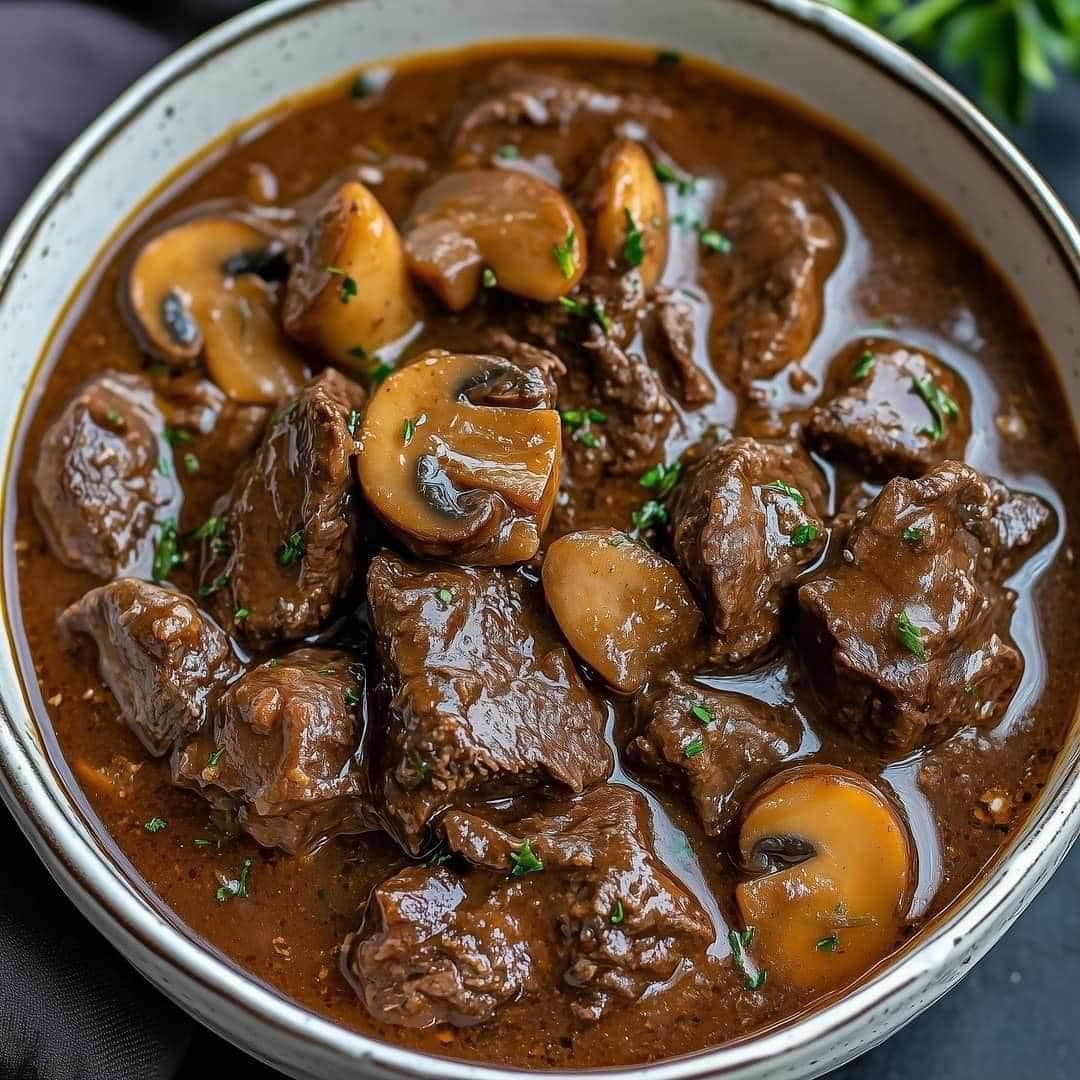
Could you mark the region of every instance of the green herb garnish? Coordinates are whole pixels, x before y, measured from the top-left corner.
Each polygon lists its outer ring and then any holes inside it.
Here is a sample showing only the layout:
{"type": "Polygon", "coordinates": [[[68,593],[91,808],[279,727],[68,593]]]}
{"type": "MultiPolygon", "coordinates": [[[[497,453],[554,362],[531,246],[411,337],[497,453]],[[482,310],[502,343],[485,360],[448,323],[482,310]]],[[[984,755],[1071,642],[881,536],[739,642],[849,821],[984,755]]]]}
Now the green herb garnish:
{"type": "Polygon", "coordinates": [[[198,594],[200,598],[208,598],[229,584],[230,578],[228,574],[217,575],[209,584],[204,584],[199,587],[198,594]]]}
{"type": "Polygon", "coordinates": [[[850,380],[853,382],[859,382],[865,379],[872,369],[876,362],[876,357],[871,351],[864,351],[850,372],[850,380]]]}
{"type": "Polygon", "coordinates": [[[192,534],[192,538],[201,540],[206,539],[220,538],[224,534],[226,526],[225,519],[219,516],[212,516],[204,521],[192,534]]]}
{"type": "Polygon", "coordinates": [[[570,313],[582,318],[589,319],[597,324],[605,334],[609,334],[611,329],[611,322],[600,302],[595,300],[586,302],[567,297],[559,297],[559,304],[570,313]]]}
{"type": "Polygon", "coordinates": [[[634,220],[631,210],[627,206],[624,210],[627,226],[627,231],[623,246],[623,257],[629,268],[636,268],[640,266],[644,258],[644,240],[642,232],[634,220]]]}
{"type": "Polygon", "coordinates": [[[805,498],[799,489],[798,489],[778,479],[763,485],[762,490],[774,492],[790,497],[801,509],[805,504],[805,498]]]}
{"type": "Polygon", "coordinates": [[[249,609],[245,607],[238,607],[234,613],[234,621],[241,621],[249,617],[250,613],[249,609]]]}
{"type": "Polygon", "coordinates": [[[403,445],[408,446],[414,437],[417,429],[427,422],[427,418],[426,413],[420,413],[416,418],[407,418],[403,421],[402,432],[403,445]]]}
{"type": "Polygon", "coordinates": [[[198,458],[193,452],[186,452],[183,457],[183,462],[184,468],[187,474],[192,475],[198,472],[200,467],[200,463],[198,458]]]}
{"type": "Polygon", "coordinates": [[[564,279],[569,280],[575,275],[575,265],[573,256],[576,238],[574,228],[570,228],[562,244],[554,244],[552,250],[553,256],[564,279]]]}
{"type": "Polygon", "coordinates": [[[306,550],[303,530],[296,530],[287,537],[278,552],[278,561],[281,566],[286,567],[298,562],[304,557],[306,550]]]}
{"type": "Polygon", "coordinates": [[[926,376],[913,378],[912,387],[929,409],[933,419],[932,427],[920,429],[920,434],[925,434],[935,441],[943,437],[947,421],[958,421],[960,416],[959,406],[953,398],[926,376]]]}
{"type": "Polygon", "coordinates": [[[759,990],[765,985],[767,977],[766,971],[762,969],[753,974],[748,970],[746,951],[753,939],[754,927],[747,927],[741,934],[733,929],[729,933],[728,938],[731,949],[733,962],[736,968],[744,977],[744,984],[747,989],[753,991],[759,990]]]}
{"type": "MultiPolygon", "coordinates": [[[[193,443],[193,437],[191,433],[185,430],[171,427],[166,427],[163,434],[166,441],[172,446],[187,445],[193,443]]],[[[116,417],[119,418],[118,412],[116,417]]]]}
{"type": "Polygon", "coordinates": [[[704,752],[705,746],[702,738],[698,736],[685,745],[683,752],[686,759],[692,759],[698,756],[704,752]]]}
{"type": "Polygon", "coordinates": [[[796,528],[791,535],[791,544],[795,547],[805,547],[819,536],[819,529],[816,523],[809,521],[805,521],[796,528]]]}
{"type": "Polygon", "coordinates": [[[350,411],[347,420],[347,429],[350,436],[355,439],[356,433],[361,419],[361,415],[359,411],[354,409],[350,411]]]}
{"type": "Polygon", "coordinates": [[[732,251],[733,247],[731,240],[726,236],[720,232],[714,229],[705,229],[700,232],[699,238],[702,246],[710,250],[723,254],[728,254],[732,251]]]}
{"type": "Polygon", "coordinates": [[[216,893],[216,897],[219,902],[224,902],[233,898],[247,898],[249,894],[250,875],[252,870],[252,859],[245,859],[242,864],[238,879],[230,881],[219,887],[216,893]]]}
{"type": "Polygon", "coordinates": [[[217,748],[207,757],[207,767],[215,767],[220,760],[224,752],[224,748],[217,748]]]}
{"type": "Polygon", "coordinates": [[[358,295],[358,285],[356,280],[343,269],[336,267],[328,266],[325,271],[332,276],[341,278],[339,293],[339,299],[341,303],[346,304],[354,297],[358,295]]]}
{"type": "Polygon", "coordinates": [[[344,700],[347,707],[352,708],[359,707],[362,703],[362,697],[354,691],[351,687],[347,687],[344,692],[344,700]]]}
{"type": "MultiPolygon", "coordinates": [[[[106,413],[106,419],[109,424],[115,427],[124,427],[124,420],[122,414],[116,408],[109,408],[106,413]]],[[[168,437],[168,431],[165,436],[168,437]]]]}
{"type": "Polygon", "coordinates": [[[163,523],[158,539],[152,565],[152,576],[154,581],[162,581],[168,579],[172,571],[182,563],[184,557],[175,519],[169,519],[163,523]]]}
{"type": "Polygon", "coordinates": [[[485,267],[482,272],[482,286],[489,289],[494,288],[497,284],[497,279],[495,273],[491,267],[485,267]]]}
{"type": "Polygon", "coordinates": [[[442,588],[437,591],[437,597],[441,603],[448,605],[453,601],[453,594],[450,589],[442,588]]]}
{"type": "Polygon", "coordinates": [[[829,953],[833,953],[837,951],[839,944],[838,935],[835,932],[819,940],[818,940],[815,947],[817,951],[829,953]]]}
{"type": "Polygon", "coordinates": [[[504,144],[497,149],[495,156],[501,160],[507,161],[516,159],[519,155],[519,150],[517,146],[513,144],[504,144]]]}
{"type": "Polygon", "coordinates": [[[160,817],[155,816],[148,820],[144,824],[144,829],[148,832],[155,834],[165,830],[167,826],[166,820],[160,817]]]}
{"type": "Polygon", "coordinates": [[[897,636],[906,649],[922,661],[926,661],[927,653],[922,638],[922,629],[912,622],[909,614],[905,608],[897,618],[896,624],[897,636]]]}
{"type": "Polygon", "coordinates": [[[713,723],[714,719],[713,715],[709,709],[700,702],[691,706],[690,711],[693,718],[702,724],[707,726],[713,723]]]}
{"type": "Polygon", "coordinates": [[[525,839],[516,851],[512,851],[510,855],[512,867],[510,877],[516,879],[531,873],[539,872],[544,869],[542,861],[532,850],[529,839],[525,839]]]}
{"type": "Polygon", "coordinates": [[[673,167],[657,159],[654,163],[654,173],[662,183],[676,183],[678,193],[684,196],[691,193],[694,189],[696,182],[693,177],[678,173],[673,167]]]}
{"type": "Polygon", "coordinates": [[[902,540],[907,543],[917,543],[923,539],[926,535],[926,531],[923,527],[909,526],[904,529],[901,535],[902,540]]]}
{"type": "Polygon", "coordinates": [[[669,494],[679,480],[682,470],[682,463],[677,460],[671,464],[659,463],[647,470],[640,478],[639,482],[640,486],[655,491],[657,497],[662,498],[669,494]]]}
{"type": "Polygon", "coordinates": [[[650,499],[630,515],[634,527],[632,535],[636,538],[642,532],[656,524],[666,524],[669,519],[668,511],[662,504],[655,500],[650,499]]]}
{"type": "Polygon", "coordinates": [[[609,917],[610,923],[617,926],[623,924],[625,917],[625,913],[622,901],[617,899],[613,905],[609,917]]]}

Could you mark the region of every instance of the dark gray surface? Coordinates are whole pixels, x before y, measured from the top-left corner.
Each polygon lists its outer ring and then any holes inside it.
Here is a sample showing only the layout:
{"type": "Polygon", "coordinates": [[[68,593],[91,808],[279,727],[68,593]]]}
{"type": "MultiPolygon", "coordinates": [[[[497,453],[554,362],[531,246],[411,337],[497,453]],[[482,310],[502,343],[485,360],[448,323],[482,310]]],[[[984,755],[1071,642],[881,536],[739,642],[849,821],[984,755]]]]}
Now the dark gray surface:
{"type": "MultiPolygon", "coordinates": [[[[1021,920],[961,986],[889,1042],[833,1075],[834,1080],[992,1080],[1032,1075],[1042,1080],[1072,1080],[1080,1075],[1080,1017],[1076,987],[1080,974],[1080,853],[1074,853],[1021,920]]],[[[72,137],[141,71],[173,48],[243,4],[232,0],[202,0],[192,3],[151,3],[140,0],[108,5],[129,17],[89,21],[85,5],[38,0],[0,0],[0,54],[10,58],[0,66],[0,227],[7,220],[37,178],[72,137]],[[9,59],[16,54],[27,60],[21,75],[9,59]]],[[[1031,127],[1015,137],[1074,211],[1080,215],[1080,84],[1073,83],[1038,103],[1031,127]]],[[[94,966],[98,994],[104,979],[115,987],[118,1001],[134,994],[143,1001],[147,1023],[183,1028],[184,1022],[111,956],[93,932],[72,913],[66,929],[89,952],[84,964],[94,966]]],[[[207,1075],[266,1080],[276,1076],[206,1032],[196,1032],[181,1078],[203,1080],[207,1075]]],[[[64,904],[21,840],[5,827],[6,874],[41,904],[23,904],[23,918],[32,919],[31,909],[64,910],[64,904]]],[[[161,1039],[160,1069],[184,1037],[171,1032],[161,1039]]],[[[38,999],[28,1004],[46,1014],[52,1005],[42,979],[38,999]]],[[[10,985],[0,990],[0,1019],[10,1020],[10,985]]],[[[71,1075],[97,1079],[105,1073],[81,1070],[67,1054],[71,1075]]],[[[19,1076],[38,1077],[31,1062],[19,1076]]]]}

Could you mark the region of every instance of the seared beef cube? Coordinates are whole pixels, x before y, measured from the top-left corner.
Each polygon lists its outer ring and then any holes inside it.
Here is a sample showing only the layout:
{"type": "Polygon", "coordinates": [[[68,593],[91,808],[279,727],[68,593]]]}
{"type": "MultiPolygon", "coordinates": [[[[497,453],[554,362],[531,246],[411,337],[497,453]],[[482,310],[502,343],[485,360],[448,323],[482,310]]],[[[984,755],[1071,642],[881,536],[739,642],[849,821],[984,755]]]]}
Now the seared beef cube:
{"type": "Polygon", "coordinates": [[[653,707],[651,717],[642,735],[631,744],[631,752],[650,768],[683,779],[707,835],[719,835],[737,812],[742,797],[759,784],[779,763],[797,749],[801,735],[800,724],[792,714],[737,693],[706,689],[674,677],[653,707]]]}
{"type": "Polygon", "coordinates": [[[741,382],[773,376],[788,364],[804,356],[817,333],[822,318],[824,283],[839,257],[841,238],[831,219],[827,200],[818,187],[799,175],[787,174],[777,177],[749,181],[736,190],[723,215],[719,230],[731,242],[731,250],[717,266],[722,298],[713,319],[713,350],[721,373],[741,382]]]}
{"type": "Polygon", "coordinates": [[[736,438],[715,448],[692,469],[677,490],[671,509],[672,541],[677,563],[700,595],[713,625],[712,660],[733,666],[748,661],[766,649],[780,630],[782,608],[788,589],[802,570],[816,559],[826,540],[820,507],[825,501],[823,479],[806,454],[795,445],[736,438]]]}
{"type": "Polygon", "coordinates": [[[363,930],[347,937],[341,952],[342,971],[373,1017],[382,1022],[420,1029],[439,1022],[464,1027],[490,1020],[498,1008],[536,989],[528,913],[521,884],[509,883],[494,903],[485,896],[491,883],[479,878],[467,880],[445,867],[430,869],[409,866],[374,890],[363,930]],[[477,889],[479,897],[470,897],[470,887],[477,889]]]}
{"type": "Polygon", "coordinates": [[[970,429],[970,397],[960,377],[944,364],[919,351],[894,342],[867,341],[846,350],[836,359],[830,380],[836,394],[811,412],[805,433],[809,443],[827,457],[843,458],[874,478],[887,479],[897,474],[917,476],[946,458],[962,458],[970,429]]]}
{"type": "Polygon", "coordinates": [[[361,388],[331,368],[306,385],[295,399],[273,417],[254,457],[242,468],[206,542],[201,584],[211,610],[231,633],[254,647],[264,647],[278,640],[297,640],[318,631],[330,618],[354,582],[360,524],[359,497],[354,488],[350,462],[355,451],[356,416],[366,400],[361,388]]]}
{"type": "Polygon", "coordinates": [[[365,689],[363,671],[341,650],[301,649],[250,670],[230,686],[220,701],[212,739],[205,733],[185,754],[177,767],[178,781],[205,788],[211,800],[223,792],[237,809],[240,825],[260,844],[294,853],[305,851],[334,835],[370,832],[378,827],[370,804],[360,742],[364,733],[365,689]]]}
{"type": "Polygon", "coordinates": [[[963,726],[993,724],[1004,711],[1020,679],[1024,662],[1007,637],[1015,596],[999,584],[1012,554],[998,540],[1010,530],[995,523],[994,511],[1002,507],[1002,487],[961,462],[945,462],[918,480],[898,478],[890,482],[854,523],[840,564],[799,588],[801,631],[811,669],[838,725],[892,751],[904,752],[942,739],[963,726]]]}
{"type": "Polygon", "coordinates": [[[1056,523],[1055,512],[1040,498],[1032,494],[1013,491],[996,478],[986,477],[991,493],[991,515],[987,529],[980,527],[977,531],[984,543],[993,548],[997,562],[998,575],[1002,577],[1009,573],[1037,547],[1044,543],[1056,523]]]}
{"type": "Polygon", "coordinates": [[[177,516],[183,495],[176,480],[170,446],[164,438],[164,423],[148,379],[142,376],[105,372],[86,383],[43,436],[33,477],[33,509],[55,556],[68,566],[108,579],[128,572],[150,577],[156,527],[177,516]]]}
{"type": "Polygon", "coordinates": [[[380,735],[384,808],[413,852],[419,850],[425,825],[432,816],[471,797],[488,797],[547,780],[577,792],[606,778],[613,764],[604,736],[605,715],[597,699],[585,686],[546,609],[540,587],[509,571],[469,569],[439,564],[410,564],[385,551],[373,560],[368,577],[368,600],[381,669],[379,696],[387,710],[386,731],[380,735]]]}
{"type": "MultiPolygon", "coordinates": [[[[675,366],[681,401],[690,408],[714,402],[716,394],[712,381],[697,361],[695,344],[696,334],[694,309],[687,300],[667,290],[659,290],[656,299],[657,323],[662,340],[675,366]]],[[[706,364],[710,363],[707,351],[701,350],[701,358],[706,364]]]]}
{"type": "Polygon", "coordinates": [[[189,598],[170,589],[132,578],[122,578],[88,592],[59,617],[62,632],[89,635],[97,644],[101,676],[117,700],[123,719],[154,756],[164,756],[179,738],[197,734],[229,683],[242,672],[226,635],[189,598]]]}
{"type": "Polygon", "coordinates": [[[496,874],[488,905],[520,914],[522,921],[529,920],[529,939],[538,955],[554,954],[564,988],[572,991],[571,1011],[582,1020],[595,1021],[616,1004],[632,1002],[668,986],[692,969],[713,937],[713,927],[695,899],[664,867],[654,851],[648,807],[642,795],[611,783],[502,828],[478,816],[456,811],[445,816],[443,827],[449,849],[474,867],[496,874]],[[520,900],[511,892],[514,882],[523,888],[520,900]]]}

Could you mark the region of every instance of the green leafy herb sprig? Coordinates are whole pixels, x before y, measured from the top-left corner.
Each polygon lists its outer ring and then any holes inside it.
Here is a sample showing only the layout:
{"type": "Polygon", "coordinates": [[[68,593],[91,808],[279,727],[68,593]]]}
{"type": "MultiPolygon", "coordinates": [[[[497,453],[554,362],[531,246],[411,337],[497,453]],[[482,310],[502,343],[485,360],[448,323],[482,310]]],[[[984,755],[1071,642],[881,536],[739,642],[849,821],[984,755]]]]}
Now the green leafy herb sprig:
{"type": "Polygon", "coordinates": [[[835,7],[876,28],[897,42],[909,43],[936,56],[947,68],[973,67],[977,71],[982,105],[1017,124],[1026,119],[1034,91],[1050,91],[1056,86],[1056,69],[1072,69],[1080,74],[1080,0],[880,0],[826,0],[835,7]]]}

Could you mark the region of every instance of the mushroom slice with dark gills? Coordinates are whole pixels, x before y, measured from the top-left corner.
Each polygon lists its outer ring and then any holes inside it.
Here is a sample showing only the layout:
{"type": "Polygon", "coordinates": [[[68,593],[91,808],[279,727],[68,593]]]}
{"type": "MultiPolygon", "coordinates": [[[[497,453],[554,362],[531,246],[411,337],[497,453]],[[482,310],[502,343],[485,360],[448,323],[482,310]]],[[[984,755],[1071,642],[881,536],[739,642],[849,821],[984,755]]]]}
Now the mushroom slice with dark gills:
{"type": "Polygon", "coordinates": [[[499,568],[476,569],[435,563],[409,563],[386,551],[373,559],[368,575],[368,605],[375,636],[380,675],[375,697],[386,729],[378,734],[383,806],[396,832],[411,850],[419,851],[428,821],[449,807],[513,793],[546,782],[578,792],[607,778],[613,763],[604,735],[605,711],[585,684],[545,607],[541,589],[522,574],[499,568]]]}
{"type": "Polygon", "coordinates": [[[209,374],[229,397],[241,403],[273,405],[295,392],[305,379],[304,363],[289,346],[278,323],[277,282],[284,264],[272,239],[251,224],[224,216],[192,219],[152,236],[137,252],[126,277],[126,302],[138,338],[150,353],[174,367],[186,368],[204,364],[209,374]]]}
{"type": "Polygon", "coordinates": [[[32,496],[35,515],[56,557],[66,565],[106,579],[126,573],[166,577],[174,564],[167,559],[155,568],[154,537],[175,536],[175,521],[183,499],[163,421],[150,381],[143,376],[106,371],[83,385],[42,437],[34,468],[32,496]]]}
{"type": "Polygon", "coordinates": [[[362,450],[357,458],[358,477],[368,502],[404,545],[417,554],[472,565],[500,565],[528,560],[536,554],[557,494],[561,456],[560,419],[552,408],[549,385],[539,369],[522,370],[500,358],[433,351],[387,378],[379,387],[368,408],[358,438],[362,450]]]}
{"type": "Polygon", "coordinates": [[[296,640],[317,632],[333,615],[362,568],[355,564],[361,526],[361,503],[352,478],[351,459],[357,448],[355,436],[366,397],[362,389],[334,369],[327,369],[271,418],[257,451],[238,473],[229,494],[216,505],[214,515],[197,530],[204,542],[199,591],[220,622],[247,645],[262,648],[281,640],[296,640]]]}
{"type": "Polygon", "coordinates": [[[401,238],[393,221],[373,194],[360,182],[349,179],[334,189],[301,240],[290,274],[283,309],[284,328],[292,338],[319,351],[335,364],[354,367],[376,351],[403,341],[419,327],[423,311],[408,275],[401,238]]]}
{"type": "Polygon", "coordinates": [[[572,205],[558,189],[526,173],[496,169],[476,169],[447,174],[419,196],[403,234],[410,271],[454,311],[464,310],[480,293],[484,269],[490,270],[498,287],[517,296],[541,302],[553,302],[573,291],[586,269],[586,242],[582,223],[572,205]]]}
{"type": "Polygon", "coordinates": [[[862,776],[830,765],[805,765],[786,770],[765,783],[753,794],[744,812],[739,837],[739,853],[744,872],[753,876],[736,887],[736,899],[746,927],[753,927],[752,955],[760,970],[767,971],[769,979],[799,989],[830,990],[853,981],[898,944],[915,883],[915,849],[901,813],[884,794],[862,776]]]}

